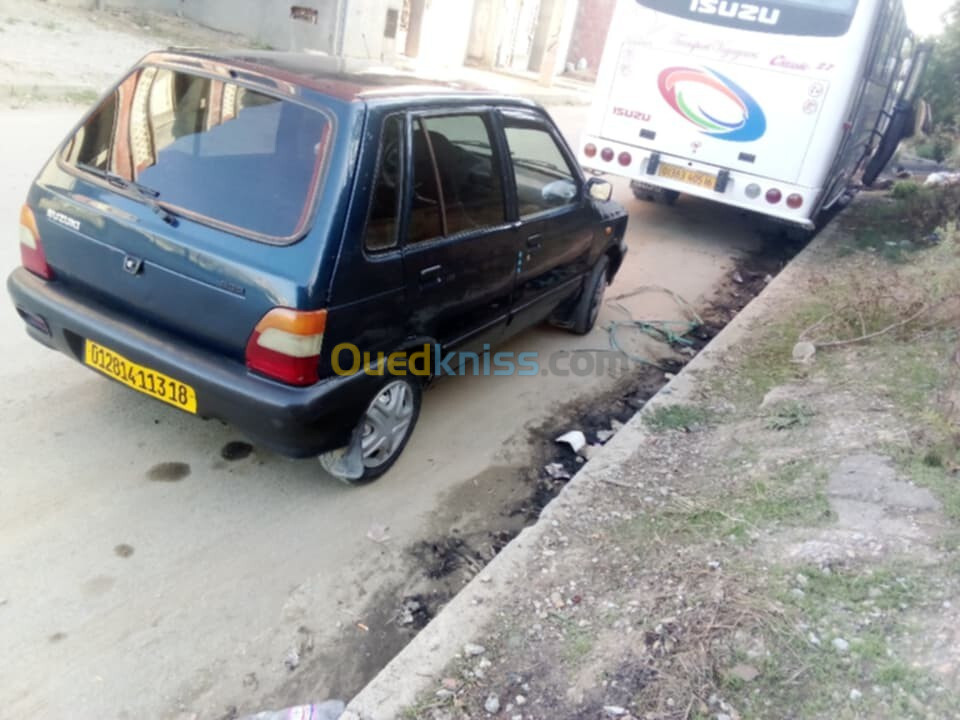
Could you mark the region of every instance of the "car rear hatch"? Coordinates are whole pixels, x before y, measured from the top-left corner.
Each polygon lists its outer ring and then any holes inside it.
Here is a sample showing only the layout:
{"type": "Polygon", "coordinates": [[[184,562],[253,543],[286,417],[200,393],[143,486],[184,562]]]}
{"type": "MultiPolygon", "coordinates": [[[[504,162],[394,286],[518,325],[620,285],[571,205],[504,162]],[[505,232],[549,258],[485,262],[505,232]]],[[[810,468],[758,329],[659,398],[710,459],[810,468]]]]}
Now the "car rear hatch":
{"type": "Polygon", "coordinates": [[[790,182],[798,180],[830,86],[828,80],[790,72],[788,68],[772,66],[760,67],[726,61],[697,59],[686,52],[628,42],[623,45],[602,123],[602,137],[731,169],[790,182]]]}
{"type": "Polygon", "coordinates": [[[311,280],[317,277],[319,250],[303,240],[323,177],[333,124],[325,112],[233,83],[162,67],[147,66],[137,69],[92,112],[40,176],[30,198],[47,262],[58,281],[138,319],[145,326],[156,325],[239,359],[256,322],[273,306],[300,306],[308,297],[311,280]]]}

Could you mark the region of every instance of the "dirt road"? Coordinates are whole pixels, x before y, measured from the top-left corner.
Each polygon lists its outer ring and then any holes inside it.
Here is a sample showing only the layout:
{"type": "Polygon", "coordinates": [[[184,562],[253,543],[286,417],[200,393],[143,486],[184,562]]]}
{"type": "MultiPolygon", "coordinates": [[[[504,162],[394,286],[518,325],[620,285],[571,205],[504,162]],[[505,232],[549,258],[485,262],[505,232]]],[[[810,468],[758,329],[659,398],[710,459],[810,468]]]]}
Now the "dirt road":
{"type": "MultiPolygon", "coordinates": [[[[527,467],[546,444],[535,429],[552,422],[558,407],[610,394],[622,377],[470,377],[442,380],[427,394],[419,426],[397,468],[376,484],[352,490],[323,475],[316,461],[289,461],[264,451],[220,453],[241,435],[217,422],[203,422],[139,396],[28,340],[6,299],[0,315],[0,459],[0,701],[1,715],[16,717],[217,717],[354,693],[404,642],[444,597],[442,582],[430,578],[436,539],[514,532],[525,517],[512,511],[529,501],[536,488],[527,480],[527,467]],[[423,598],[410,624],[396,618],[405,597],[423,598]]],[[[618,182],[616,196],[630,208],[629,254],[611,295],[652,284],[664,285],[694,302],[708,299],[743,254],[760,246],[754,226],[737,214],[684,198],[675,209],[639,202],[618,182]]],[[[0,112],[5,173],[0,180],[0,212],[12,229],[0,252],[3,276],[20,261],[12,227],[31,178],[81,111],[76,108],[0,112]]],[[[547,352],[607,346],[607,334],[599,328],[583,339],[546,327],[524,333],[505,350],[547,352]]],[[[663,319],[677,310],[660,295],[641,295],[627,302],[636,317],[663,319]]],[[[556,114],[566,133],[576,134],[585,110],[565,107],[556,114]]],[[[620,315],[606,307],[600,327],[620,315]]]]}

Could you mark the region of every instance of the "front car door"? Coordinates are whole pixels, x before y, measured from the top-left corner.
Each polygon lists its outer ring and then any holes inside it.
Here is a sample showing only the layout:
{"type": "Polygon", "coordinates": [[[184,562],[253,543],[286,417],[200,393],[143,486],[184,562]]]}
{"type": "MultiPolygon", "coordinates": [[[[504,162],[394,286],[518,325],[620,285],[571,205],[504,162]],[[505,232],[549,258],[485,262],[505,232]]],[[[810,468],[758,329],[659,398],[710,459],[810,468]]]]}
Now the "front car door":
{"type": "Polygon", "coordinates": [[[445,347],[475,348],[484,342],[494,342],[502,333],[508,317],[516,267],[516,241],[512,225],[507,220],[502,163],[496,144],[492,113],[487,109],[461,109],[411,114],[409,121],[409,137],[406,230],[403,251],[404,271],[408,293],[408,331],[412,336],[433,338],[445,347]]]}
{"type": "Polygon", "coordinates": [[[587,270],[593,234],[593,226],[589,204],[584,199],[585,181],[556,127],[541,113],[532,110],[502,109],[500,119],[509,154],[507,179],[515,189],[519,235],[517,288],[510,324],[520,329],[542,320],[564,301],[579,292],[584,274],[587,270]]]}

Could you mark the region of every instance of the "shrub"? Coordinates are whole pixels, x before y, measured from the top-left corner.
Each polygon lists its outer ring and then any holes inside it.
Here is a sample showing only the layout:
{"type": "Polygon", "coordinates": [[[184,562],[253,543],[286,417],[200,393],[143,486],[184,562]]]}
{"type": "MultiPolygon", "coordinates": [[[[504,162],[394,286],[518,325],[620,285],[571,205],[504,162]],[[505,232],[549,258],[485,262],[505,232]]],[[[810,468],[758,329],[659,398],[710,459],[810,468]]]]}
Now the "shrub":
{"type": "Polygon", "coordinates": [[[951,134],[941,131],[931,136],[924,141],[916,145],[915,152],[919,157],[941,163],[951,156],[954,151],[955,145],[955,139],[951,134]]]}
{"type": "Polygon", "coordinates": [[[891,192],[893,198],[897,200],[906,200],[912,198],[922,191],[923,186],[917,182],[910,179],[905,181],[897,181],[894,185],[891,192]]]}
{"type": "Polygon", "coordinates": [[[960,184],[937,186],[924,186],[911,182],[901,182],[894,185],[893,194],[901,217],[911,226],[924,233],[928,233],[960,217],[960,184]]]}

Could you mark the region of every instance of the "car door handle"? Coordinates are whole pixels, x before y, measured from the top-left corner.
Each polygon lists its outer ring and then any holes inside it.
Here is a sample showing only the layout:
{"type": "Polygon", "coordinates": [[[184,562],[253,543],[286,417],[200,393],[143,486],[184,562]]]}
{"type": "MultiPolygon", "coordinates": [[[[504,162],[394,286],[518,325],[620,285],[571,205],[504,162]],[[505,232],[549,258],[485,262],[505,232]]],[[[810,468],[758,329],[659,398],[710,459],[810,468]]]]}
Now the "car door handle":
{"type": "Polygon", "coordinates": [[[430,288],[443,284],[443,276],[441,275],[442,265],[436,265],[421,269],[419,273],[420,288],[430,288]]]}
{"type": "Polygon", "coordinates": [[[542,248],[542,234],[535,234],[528,237],[526,241],[526,245],[527,249],[534,250],[542,248]]]}

